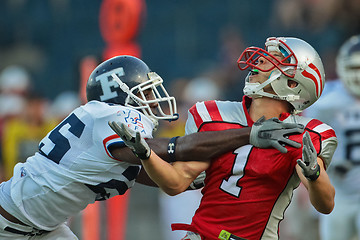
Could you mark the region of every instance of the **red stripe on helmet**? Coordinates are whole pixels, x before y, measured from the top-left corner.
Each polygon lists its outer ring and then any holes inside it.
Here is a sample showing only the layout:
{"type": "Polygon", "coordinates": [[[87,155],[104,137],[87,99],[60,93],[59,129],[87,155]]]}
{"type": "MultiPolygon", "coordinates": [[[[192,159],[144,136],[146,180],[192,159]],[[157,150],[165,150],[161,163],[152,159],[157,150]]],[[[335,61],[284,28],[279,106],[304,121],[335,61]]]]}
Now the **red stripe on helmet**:
{"type": "Polygon", "coordinates": [[[322,93],[323,89],[323,80],[321,76],[321,74],[318,68],[312,63],[308,65],[310,66],[309,67],[314,70],[317,74],[320,80],[320,94],[322,93]]]}
{"type": "Polygon", "coordinates": [[[305,70],[300,73],[305,77],[310,78],[315,83],[316,91],[316,96],[319,97],[322,92],[322,81],[321,76],[319,71],[314,64],[309,64],[309,67],[314,70],[317,74],[320,80],[320,84],[321,84],[319,87],[319,83],[318,81],[314,75],[305,70]],[[320,87],[320,91],[319,93],[319,89],[320,87]]]}
{"type": "Polygon", "coordinates": [[[317,80],[314,75],[310,73],[305,70],[300,73],[305,77],[310,78],[315,83],[316,89],[316,96],[319,97],[318,90],[319,88],[317,80]]]}

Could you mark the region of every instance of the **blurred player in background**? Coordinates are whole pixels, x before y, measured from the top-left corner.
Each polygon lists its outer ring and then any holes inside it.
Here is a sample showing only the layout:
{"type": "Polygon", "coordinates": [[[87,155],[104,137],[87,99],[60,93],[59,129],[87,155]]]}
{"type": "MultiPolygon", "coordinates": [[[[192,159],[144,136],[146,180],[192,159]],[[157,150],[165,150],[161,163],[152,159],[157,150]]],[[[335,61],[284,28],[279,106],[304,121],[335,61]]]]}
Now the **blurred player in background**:
{"type": "Polygon", "coordinates": [[[331,125],[335,130],[339,140],[339,144],[333,158],[333,162],[328,171],[336,191],[334,211],[330,215],[324,216],[320,216],[320,234],[322,240],[331,240],[342,239],[340,240],[360,239],[360,132],[360,35],[356,35],[347,40],[340,48],[336,61],[339,79],[327,82],[324,95],[316,104],[308,109],[305,114],[318,119],[331,125]]]}
{"type": "Polygon", "coordinates": [[[315,119],[302,117],[296,114],[313,104],[321,95],[325,82],[325,76],[322,62],[316,50],[303,40],[296,38],[273,38],[266,39],[265,48],[249,47],[242,53],[238,61],[240,70],[251,69],[245,83],[243,102],[206,101],[198,103],[190,109],[186,127],[186,134],[221,130],[251,126],[255,127],[266,118],[291,124],[299,124],[305,126],[304,134],[290,135],[288,140],[302,142],[302,148],[286,147],[285,151],[280,152],[273,149],[261,149],[250,144],[228,152],[212,162],[176,162],[171,165],[162,160],[133,129],[129,129],[123,124],[112,123],[112,127],[124,141],[140,158],[145,169],[154,182],[169,195],[175,195],[184,191],[202,171],[206,170],[205,186],[202,191],[203,197],[190,225],[184,224],[173,224],[173,230],[188,230],[187,234],[182,240],[221,239],[279,239],[279,223],[283,218],[286,209],[290,203],[294,190],[301,182],[306,186],[312,204],[320,213],[328,214],[333,210],[335,192],[325,170],[329,165],[337,144],[335,133],[331,127],[315,119]]]}

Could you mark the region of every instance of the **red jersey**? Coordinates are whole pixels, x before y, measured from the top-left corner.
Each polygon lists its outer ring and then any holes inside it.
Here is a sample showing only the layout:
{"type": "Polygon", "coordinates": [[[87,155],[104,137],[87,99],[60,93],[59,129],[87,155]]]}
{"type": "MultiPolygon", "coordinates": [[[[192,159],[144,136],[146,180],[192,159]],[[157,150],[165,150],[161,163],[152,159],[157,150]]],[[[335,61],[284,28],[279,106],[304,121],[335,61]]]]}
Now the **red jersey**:
{"type": "MultiPolygon", "coordinates": [[[[214,160],[206,172],[205,186],[202,191],[203,196],[200,205],[195,214],[190,225],[174,224],[173,229],[193,231],[201,235],[203,240],[218,239],[220,232],[225,230],[235,235],[249,240],[270,239],[278,239],[279,225],[284,216],[284,212],[290,203],[294,189],[300,184],[300,180],[295,170],[296,160],[302,158],[302,148],[287,147],[288,152],[284,154],[275,149],[262,149],[249,145],[245,145],[214,160]]],[[[251,102],[250,98],[245,97],[243,102],[215,101],[210,101],[198,103],[191,108],[186,126],[186,133],[189,134],[198,131],[215,131],[252,126],[253,122],[248,114],[247,107],[251,102]]],[[[303,124],[310,135],[315,148],[319,156],[324,160],[325,166],[329,165],[337,144],[335,133],[331,127],[315,119],[306,118],[301,116],[285,113],[280,116],[281,121],[303,124]]],[[[291,139],[302,143],[302,134],[290,136],[291,139]]]]}

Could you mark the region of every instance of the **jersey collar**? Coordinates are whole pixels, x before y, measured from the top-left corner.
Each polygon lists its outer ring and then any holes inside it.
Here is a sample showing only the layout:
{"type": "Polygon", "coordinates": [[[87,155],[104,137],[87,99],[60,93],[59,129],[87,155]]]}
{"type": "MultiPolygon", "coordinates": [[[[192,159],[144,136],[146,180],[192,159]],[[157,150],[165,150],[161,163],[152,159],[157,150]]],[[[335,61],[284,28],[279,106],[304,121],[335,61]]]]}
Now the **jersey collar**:
{"type": "MultiPolygon", "coordinates": [[[[251,118],[249,114],[249,109],[252,102],[252,98],[248,96],[244,95],[243,97],[242,106],[243,104],[244,113],[245,113],[248,126],[250,127],[252,126],[254,122],[251,118]]],[[[283,121],[284,120],[290,116],[292,114],[285,112],[284,112],[280,114],[279,120],[283,121]]]]}

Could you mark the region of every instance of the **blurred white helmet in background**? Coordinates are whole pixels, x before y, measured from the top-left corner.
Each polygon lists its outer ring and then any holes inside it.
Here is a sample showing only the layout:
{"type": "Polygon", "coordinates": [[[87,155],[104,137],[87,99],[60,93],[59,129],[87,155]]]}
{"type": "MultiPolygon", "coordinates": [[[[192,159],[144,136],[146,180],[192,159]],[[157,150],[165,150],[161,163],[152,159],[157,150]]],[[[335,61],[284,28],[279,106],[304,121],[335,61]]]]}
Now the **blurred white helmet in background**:
{"type": "Polygon", "coordinates": [[[0,118],[2,118],[21,115],[24,110],[26,106],[26,101],[24,97],[14,94],[0,94],[0,118]]]}
{"type": "Polygon", "coordinates": [[[79,96],[76,92],[70,91],[66,91],[61,93],[60,93],[55,99],[51,105],[50,114],[51,112],[52,117],[56,118],[61,119],[65,117],[73,111],[73,110],[81,105],[81,102],[79,96]]]}
{"type": "Polygon", "coordinates": [[[360,35],[355,35],[349,39],[341,46],[338,54],[336,59],[337,73],[339,77],[344,84],[351,93],[356,96],[360,96],[360,35]]]}
{"type": "Polygon", "coordinates": [[[16,65],[12,65],[3,69],[1,73],[0,74],[0,91],[4,93],[17,93],[21,94],[27,92],[29,89],[31,82],[31,78],[29,73],[22,67],[16,65]]]}
{"type": "Polygon", "coordinates": [[[220,91],[218,86],[212,79],[205,77],[198,77],[193,79],[185,86],[183,98],[187,103],[191,104],[191,105],[201,101],[214,100],[218,99],[220,95],[220,91]]]}

